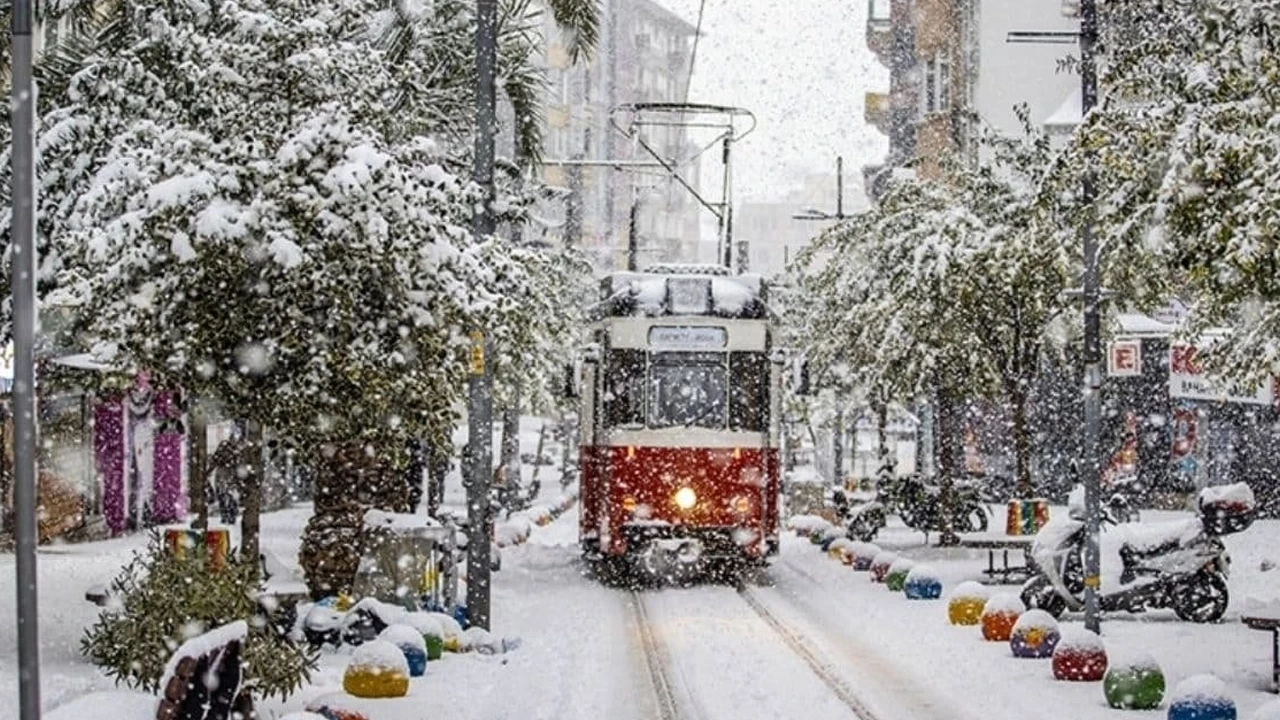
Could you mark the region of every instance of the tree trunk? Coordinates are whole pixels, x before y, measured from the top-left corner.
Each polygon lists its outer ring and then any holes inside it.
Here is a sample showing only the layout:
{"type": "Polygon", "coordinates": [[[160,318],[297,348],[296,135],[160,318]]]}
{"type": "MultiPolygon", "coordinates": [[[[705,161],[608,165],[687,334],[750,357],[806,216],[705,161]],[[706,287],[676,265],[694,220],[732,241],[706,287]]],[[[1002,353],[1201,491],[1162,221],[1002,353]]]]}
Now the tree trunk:
{"type": "Polygon", "coordinates": [[[241,528],[241,555],[244,560],[254,564],[255,569],[260,570],[260,544],[259,539],[263,473],[262,442],[263,436],[262,425],[253,421],[246,421],[245,428],[244,456],[241,461],[244,472],[241,482],[242,505],[241,528]]]}
{"type": "Polygon", "coordinates": [[[939,545],[944,546],[957,545],[960,540],[954,529],[953,522],[956,504],[954,480],[959,476],[959,446],[957,434],[956,399],[950,391],[944,387],[939,387],[937,394],[938,402],[938,431],[937,435],[939,452],[940,500],[939,514],[941,531],[939,545]]]}
{"type": "Polygon", "coordinates": [[[208,480],[208,469],[207,417],[198,400],[194,399],[190,404],[187,427],[189,448],[188,461],[189,504],[195,516],[192,526],[194,530],[207,530],[209,513],[208,498],[209,491],[208,480]]]}
{"type": "Polygon", "coordinates": [[[890,455],[888,440],[888,402],[878,402],[876,407],[877,417],[877,474],[882,473],[893,464],[890,455]]]}
{"type": "Polygon", "coordinates": [[[507,492],[507,502],[511,501],[521,488],[521,469],[519,435],[520,431],[520,408],[517,402],[504,409],[502,413],[502,427],[500,445],[500,465],[507,492]]]}
{"type": "Polygon", "coordinates": [[[1032,497],[1035,491],[1031,475],[1031,430],[1028,415],[1029,394],[1020,386],[1010,392],[1012,408],[1016,475],[1016,496],[1027,500],[1032,497]]]}

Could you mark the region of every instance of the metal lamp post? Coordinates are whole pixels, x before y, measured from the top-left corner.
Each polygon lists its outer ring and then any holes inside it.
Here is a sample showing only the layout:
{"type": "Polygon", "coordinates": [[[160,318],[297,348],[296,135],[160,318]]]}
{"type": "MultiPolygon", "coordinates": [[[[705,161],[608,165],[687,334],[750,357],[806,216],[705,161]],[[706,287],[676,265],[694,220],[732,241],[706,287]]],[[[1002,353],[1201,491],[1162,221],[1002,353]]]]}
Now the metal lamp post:
{"type": "Polygon", "coordinates": [[[13,401],[14,429],[14,516],[19,682],[19,717],[23,720],[38,720],[40,713],[39,653],[37,605],[36,430],[34,352],[36,311],[35,180],[34,166],[35,132],[35,86],[33,76],[33,0],[15,0],[12,7],[12,171],[13,185],[11,270],[14,356],[13,401]]]}

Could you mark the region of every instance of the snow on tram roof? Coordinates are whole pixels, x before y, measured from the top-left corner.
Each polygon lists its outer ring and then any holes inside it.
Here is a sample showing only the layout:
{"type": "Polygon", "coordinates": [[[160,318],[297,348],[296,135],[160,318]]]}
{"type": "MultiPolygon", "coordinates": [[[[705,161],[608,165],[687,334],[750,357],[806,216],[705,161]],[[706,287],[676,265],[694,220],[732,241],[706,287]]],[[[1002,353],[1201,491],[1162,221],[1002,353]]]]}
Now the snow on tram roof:
{"type": "Polygon", "coordinates": [[[767,288],[763,276],[756,274],[730,275],[723,266],[668,265],[651,267],[647,272],[615,272],[605,277],[601,284],[601,303],[595,308],[599,314],[606,316],[706,315],[720,317],[757,319],[768,317],[767,288]]]}

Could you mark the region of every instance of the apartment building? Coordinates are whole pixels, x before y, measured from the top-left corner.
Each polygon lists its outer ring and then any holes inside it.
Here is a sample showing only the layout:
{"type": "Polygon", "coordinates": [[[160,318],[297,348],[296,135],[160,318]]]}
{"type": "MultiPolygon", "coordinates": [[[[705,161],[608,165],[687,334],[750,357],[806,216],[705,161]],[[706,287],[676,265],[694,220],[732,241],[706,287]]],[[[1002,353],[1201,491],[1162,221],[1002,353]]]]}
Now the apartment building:
{"type": "MultiPolygon", "coordinates": [[[[543,58],[548,78],[546,104],[546,163],[541,170],[543,183],[560,190],[559,197],[538,208],[550,240],[575,245],[587,251],[601,271],[626,268],[633,203],[640,267],[655,262],[694,262],[700,230],[699,206],[689,192],[656,168],[635,168],[634,163],[654,160],[610,124],[610,108],[633,103],[686,101],[695,27],[653,0],[606,0],[602,5],[601,41],[591,61],[573,64],[549,12],[544,12],[547,44],[543,58]]],[[[678,163],[694,151],[686,132],[679,130],[648,129],[642,137],[668,162],[678,163]]],[[[697,163],[681,166],[681,176],[695,188],[699,186],[697,163]]]]}

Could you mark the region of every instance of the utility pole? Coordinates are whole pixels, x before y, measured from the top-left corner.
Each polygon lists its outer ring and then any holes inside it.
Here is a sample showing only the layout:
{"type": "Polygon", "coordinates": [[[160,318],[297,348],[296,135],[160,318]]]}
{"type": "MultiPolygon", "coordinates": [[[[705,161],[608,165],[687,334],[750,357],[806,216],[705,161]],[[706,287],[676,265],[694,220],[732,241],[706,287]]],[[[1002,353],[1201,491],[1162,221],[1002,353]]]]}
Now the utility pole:
{"type": "MultiPolygon", "coordinates": [[[[1100,611],[1098,594],[1100,585],[1100,489],[1101,473],[1100,440],[1102,359],[1100,323],[1100,304],[1102,300],[1099,273],[1099,249],[1094,229],[1094,196],[1093,154],[1086,146],[1085,168],[1082,184],[1082,200],[1087,215],[1082,233],[1084,263],[1083,282],[1084,358],[1085,365],[1084,410],[1084,481],[1086,513],[1086,540],[1084,556],[1085,608],[1085,624],[1087,629],[1097,633],[1100,628],[1100,611]]],[[[1098,33],[1096,0],[1080,0],[1081,28],[1079,38],[1081,61],[1082,104],[1081,127],[1096,103],[1097,88],[1096,67],[1096,45],[1098,33]]]]}
{"type": "MultiPolygon", "coordinates": [[[[468,499],[467,607],[470,624],[486,629],[490,628],[490,526],[491,522],[490,489],[492,478],[492,401],[491,340],[483,329],[474,329],[471,334],[470,374],[468,404],[469,430],[467,495],[468,499]]],[[[476,94],[477,118],[474,158],[474,180],[483,190],[484,198],[473,218],[473,232],[480,238],[494,235],[496,227],[493,205],[495,196],[494,169],[496,123],[497,0],[477,0],[476,64],[477,76],[476,94]]]]}
{"type": "Polygon", "coordinates": [[[19,674],[19,719],[40,720],[40,689],[38,625],[36,479],[37,475],[34,347],[36,318],[36,196],[34,159],[35,143],[35,91],[32,42],[33,0],[14,0],[11,19],[12,75],[11,99],[13,204],[12,209],[12,295],[14,366],[12,393],[14,422],[14,519],[16,583],[17,650],[19,674]]]}
{"type": "Polygon", "coordinates": [[[633,196],[630,206],[628,232],[627,257],[627,270],[631,272],[638,272],[639,238],[639,201],[638,192],[634,187],[632,191],[633,196]]]}

